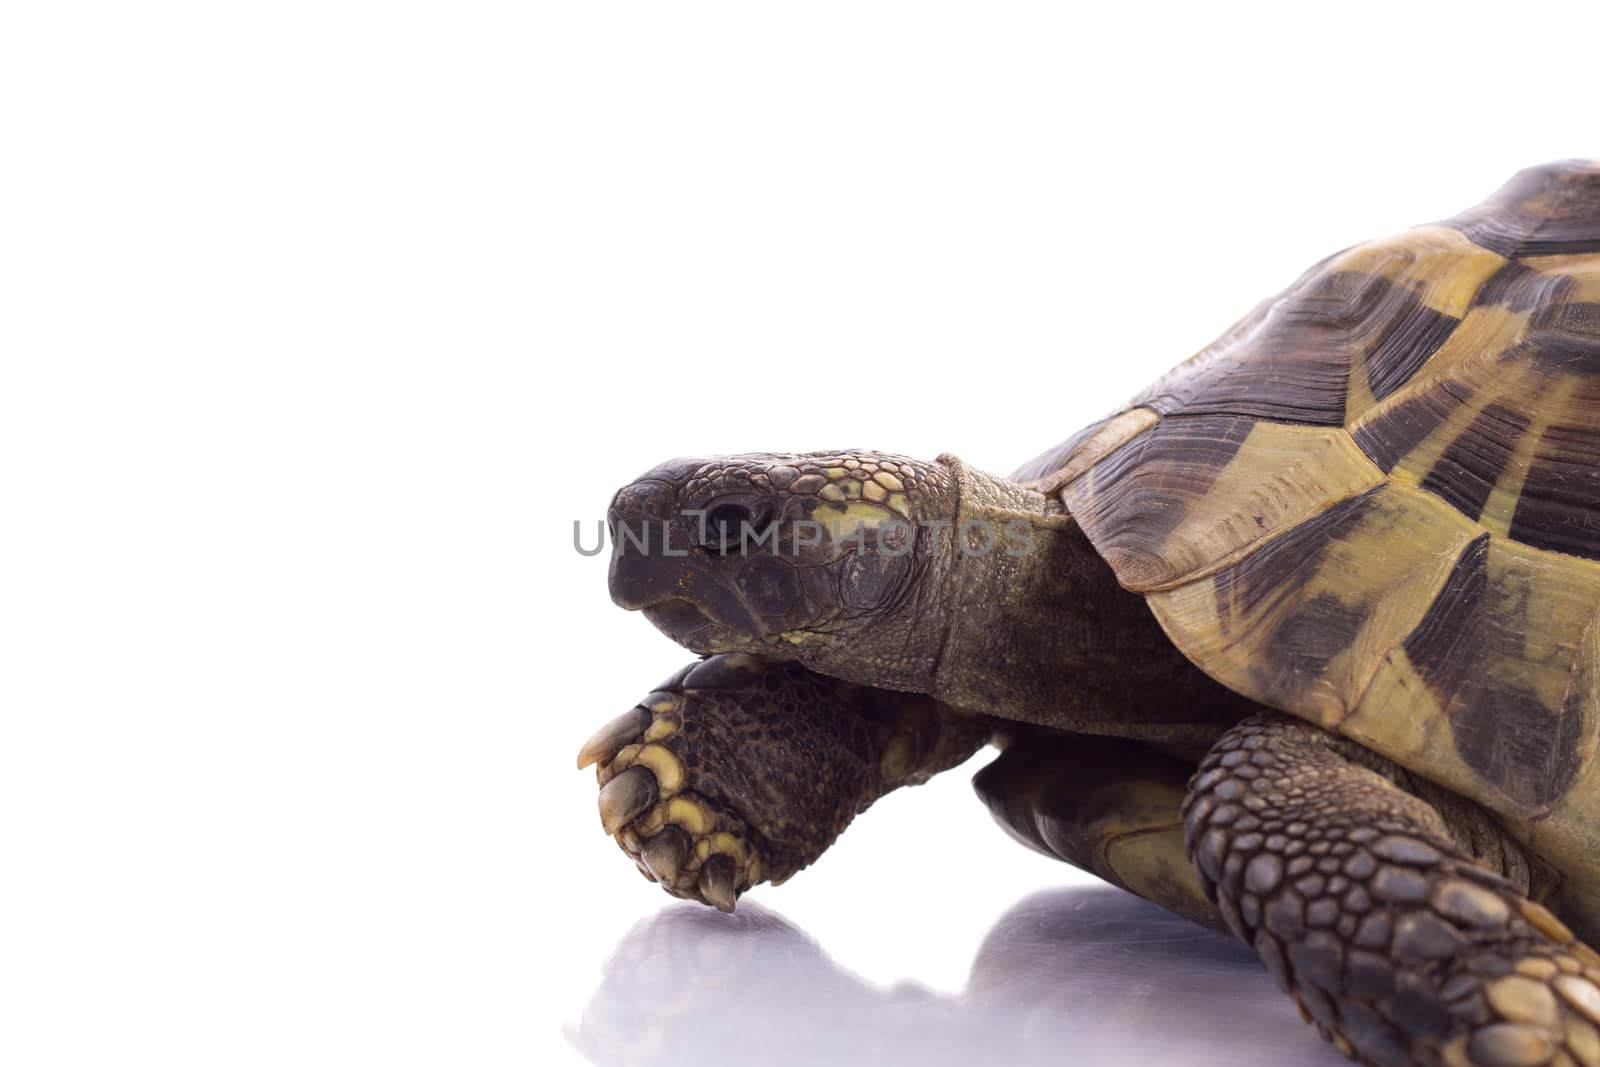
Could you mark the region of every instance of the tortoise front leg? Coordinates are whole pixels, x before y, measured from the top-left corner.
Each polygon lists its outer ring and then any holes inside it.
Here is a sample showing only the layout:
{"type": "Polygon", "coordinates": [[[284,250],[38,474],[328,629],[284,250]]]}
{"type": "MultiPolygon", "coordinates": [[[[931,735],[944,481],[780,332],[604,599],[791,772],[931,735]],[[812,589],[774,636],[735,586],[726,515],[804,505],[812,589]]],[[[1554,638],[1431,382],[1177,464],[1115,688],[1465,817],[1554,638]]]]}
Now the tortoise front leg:
{"type": "Polygon", "coordinates": [[[579,755],[579,768],[598,762],[601,823],[646,876],[673,894],[732,910],[738,895],[761,881],[781,882],[815,860],[857,814],[890,790],[922,781],[963,761],[990,739],[991,727],[985,720],[957,715],[924,696],[852,685],[808,670],[795,663],[734,654],[714,656],[688,666],[590,739],[579,755]]]}
{"type": "Polygon", "coordinates": [[[1268,971],[1326,1036],[1352,1057],[1368,1064],[1527,1067],[1600,1063],[1600,958],[1512,882],[1477,865],[1453,841],[1436,809],[1344,754],[1345,743],[1305,722],[1264,714],[1230,729],[1201,764],[1185,804],[1187,850],[1231,929],[1256,949],[1268,971]]]}

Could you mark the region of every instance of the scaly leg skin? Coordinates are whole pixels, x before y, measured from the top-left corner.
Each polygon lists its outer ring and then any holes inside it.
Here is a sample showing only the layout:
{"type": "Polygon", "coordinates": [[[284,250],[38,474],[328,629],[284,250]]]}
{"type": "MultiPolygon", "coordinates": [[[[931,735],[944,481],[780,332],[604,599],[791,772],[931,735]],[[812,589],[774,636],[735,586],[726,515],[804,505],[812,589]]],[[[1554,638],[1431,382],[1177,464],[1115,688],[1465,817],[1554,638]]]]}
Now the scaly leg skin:
{"type": "Polygon", "coordinates": [[[1187,850],[1230,928],[1256,950],[1273,979],[1295,998],[1304,1016],[1354,1060],[1381,1066],[1514,1067],[1600,1065],[1600,957],[1512,881],[1480,867],[1457,845],[1437,810],[1366,765],[1350,744],[1308,724],[1276,715],[1261,715],[1245,721],[1225,734],[1199,767],[1185,804],[1187,850]]]}
{"type": "Polygon", "coordinates": [[[799,665],[748,655],[718,655],[690,665],[592,737],[579,754],[579,768],[598,762],[601,823],[647,877],[671,893],[731,911],[739,894],[765,880],[777,885],[815,860],[857,814],[891,789],[918,783],[963,761],[989,740],[993,728],[986,720],[958,715],[923,696],[853,685],[809,671],[799,665]]]}

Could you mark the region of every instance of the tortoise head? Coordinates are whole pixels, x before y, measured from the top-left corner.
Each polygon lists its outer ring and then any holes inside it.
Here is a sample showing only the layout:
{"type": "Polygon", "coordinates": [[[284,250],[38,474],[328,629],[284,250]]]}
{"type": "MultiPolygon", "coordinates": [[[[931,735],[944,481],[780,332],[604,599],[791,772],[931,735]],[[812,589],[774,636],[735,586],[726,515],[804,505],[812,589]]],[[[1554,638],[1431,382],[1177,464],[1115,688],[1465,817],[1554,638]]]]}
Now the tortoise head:
{"type": "Polygon", "coordinates": [[[929,630],[924,589],[939,566],[940,531],[949,529],[957,515],[957,476],[949,462],[926,462],[883,453],[843,452],[677,459],[658,466],[616,493],[607,516],[611,540],[610,591],[617,604],[642,613],[667,635],[697,653],[749,652],[802,661],[823,670],[845,637],[859,649],[863,635],[910,627],[929,630]]]}

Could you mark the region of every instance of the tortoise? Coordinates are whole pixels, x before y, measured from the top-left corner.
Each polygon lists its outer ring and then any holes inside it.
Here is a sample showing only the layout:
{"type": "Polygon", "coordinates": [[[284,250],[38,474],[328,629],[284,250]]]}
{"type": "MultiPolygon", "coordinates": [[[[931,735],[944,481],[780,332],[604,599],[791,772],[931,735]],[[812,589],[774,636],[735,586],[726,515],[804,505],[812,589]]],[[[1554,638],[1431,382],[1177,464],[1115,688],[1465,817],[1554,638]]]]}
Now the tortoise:
{"type": "Polygon", "coordinates": [[[598,765],[601,822],[645,875],[672,893],[729,910],[750,885],[781,882],[816,859],[856,814],[890,790],[924,781],[991,743],[1001,751],[974,783],[1001,826],[1026,844],[1249,944],[1308,1021],[1351,1058],[1374,1065],[1600,1065],[1600,957],[1581,940],[1600,934],[1600,163],[1570,161],[1524,170],[1477,208],[1330,256],[1120,409],[1001,479],[944,454],[932,462],[867,450],[673,459],[616,492],[609,509],[611,597],[702,657],[584,744],[578,766],[598,765]]]}

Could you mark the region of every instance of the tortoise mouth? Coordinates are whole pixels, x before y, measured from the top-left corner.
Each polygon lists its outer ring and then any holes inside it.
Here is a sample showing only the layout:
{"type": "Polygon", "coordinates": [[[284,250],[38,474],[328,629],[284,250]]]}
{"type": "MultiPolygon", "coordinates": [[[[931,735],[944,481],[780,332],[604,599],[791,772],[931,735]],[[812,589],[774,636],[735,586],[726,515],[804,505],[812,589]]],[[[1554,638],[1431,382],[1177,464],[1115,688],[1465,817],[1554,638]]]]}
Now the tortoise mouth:
{"type": "Polygon", "coordinates": [[[731,652],[743,652],[770,655],[788,655],[793,653],[797,631],[753,633],[750,629],[730,626],[709,614],[696,604],[684,598],[673,598],[656,602],[639,609],[649,622],[670,639],[693,652],[704,655],[731,652]]]}
{"type": "Polygon", "coordinates": [[[673,598],[641,608],[642,612],[652,624],[673,640],[683,641],[710,628],[714,622],[691,602],[681,598],[673,598]]]}

